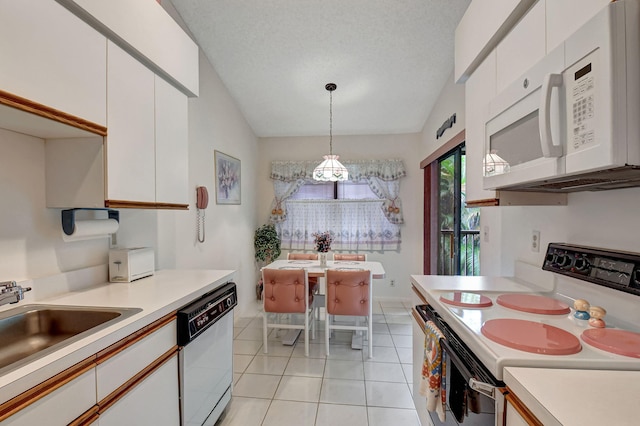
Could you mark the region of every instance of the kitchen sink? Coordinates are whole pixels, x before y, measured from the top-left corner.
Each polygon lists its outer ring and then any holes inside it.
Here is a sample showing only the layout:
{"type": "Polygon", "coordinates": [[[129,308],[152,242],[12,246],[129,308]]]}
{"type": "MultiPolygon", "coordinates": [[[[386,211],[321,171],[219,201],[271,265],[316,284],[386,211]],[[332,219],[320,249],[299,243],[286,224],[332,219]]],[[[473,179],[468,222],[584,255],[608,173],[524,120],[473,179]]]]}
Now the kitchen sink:
{"type": "Polygon", "coordinates": [[[141,311],[139,308],[107,308],[76,306],[42,305],[25,305],[0,313],[0,375],[9,370],[16,368],[55,351],[141,311]]]}

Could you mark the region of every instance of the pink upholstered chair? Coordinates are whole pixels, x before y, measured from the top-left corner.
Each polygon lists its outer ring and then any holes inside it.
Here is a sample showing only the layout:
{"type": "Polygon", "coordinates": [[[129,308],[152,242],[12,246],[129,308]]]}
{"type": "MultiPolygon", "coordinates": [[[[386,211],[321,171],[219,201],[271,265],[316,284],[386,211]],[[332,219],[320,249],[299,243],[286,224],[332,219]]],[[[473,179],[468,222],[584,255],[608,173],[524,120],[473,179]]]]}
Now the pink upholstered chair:
{"type": "Polygon", "coordinates": [[[366,261],[367,259],[367,255],[365,254],[350,254],[352,253],[346,254],[334,253],[333,260],[335,261],[339,260],[350,261],[366,261]]]}
{"type": "MultiPolygon", "coordinates": [[[[312,261],[318,260],[318,253],[291,253],[291,252],[287,254],[287,260],[314,260],[312,261]]],[[[310,277],[309,280],[310,291],[313,293],[317,292],[319,288],[318,283],[318,279],[315,277],[310,277]]]]}
{"type": "Polygon", "coordinates": [[[313,295],[309,290],[309,283],[307,271],[303,269],[272,269],[264,268],[262,272],[263,280],[263,345],[264,353],[268,353],[268,341],[267,337],[269,328],[290,329],[303,329],[305,334],[305,355],[308,356],[309,350],[309,331],[311,327],[313,339],[315,336],[315,329],[313,321],[313,295]],[[285,324],[269,322],[269,314],[302,314],[304,318],[304,324],[285,324]]]}
{"type": "Polygon", "coordinates": [[[316,253],[291,253],[291,252],[287,254],[287,259],[290,260],[317,260],[318,258],[318,254],[316,253]]]}
{"type": "Polygon", "coordinates": [[[373,358],[372,344],[372,275],[370,270],[338,270],[330,269],[325,272],[326,286],[327,286],[326,295],[325,338],[327,357],[329,353],[329,343],[331,331],[337,329],[343,329],[361,331],[367,331],[369,354],[369,358],[373,358]],[[347,316],[366,317],[366,325],[360,326],[358,321],[353,325],[344,325],[334,324],[331,318],[336,316],[347,316]]]}

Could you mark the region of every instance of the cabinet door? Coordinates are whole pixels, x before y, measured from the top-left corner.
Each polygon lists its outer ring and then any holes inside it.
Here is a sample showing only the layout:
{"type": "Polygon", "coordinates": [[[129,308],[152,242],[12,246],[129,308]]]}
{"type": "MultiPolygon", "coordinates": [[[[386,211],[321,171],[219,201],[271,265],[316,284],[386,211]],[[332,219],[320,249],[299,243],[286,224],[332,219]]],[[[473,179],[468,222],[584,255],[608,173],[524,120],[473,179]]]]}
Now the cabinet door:
{"type": "Polygon", "coordinates": [[[496,192],[483,190],[483,169],[485,122],[487,115],[488,102],[496,95],[496,58],[495,51],[490,54],[469,78],[466,83],[465,94],[466,138],[466,197],[467,203],[474,201],[496,199],[496,192]]]}
{"type": "Polygon", "coordinates": [[[43,425],[59,425],[68,424],[96,404],[95,385],[96,385],[95,370],[92,368],[50,394],[38,400],[2,422],[0,422],[1,425],[22,426],[43,425]]]}
{"type": "Polygon", "coordinates": [[[576,31],[582,25],[608,4],[612,0],[581,0],[578,5],[574,0],[553,0],[546,3],[546,31],[547,39],[546,43],[548,52],[552,50],[576,31]]]}
{"type": "Polygon", "coordinates": [[[155,153],[154,74],[135,59],[111,42],[108,42],[107,91],[107,124],[108,132],[106,148],[107,162],[107,199],[146,202],[155,202],[155,153]]]}
{"type": "Polygon", "coordinates": [[[99,426],[144,425],[180,425],[178,366],[177,355],[175,355],[132,389],[99,416],[99,426]]]}
{"type": "Polygon", "coordinates": [[[501,92],[509,85],[545,56],[545,0],[539,0],[520,21],[503,39],[496,48],[497,61],[496,68],[496,75],[497,93],[501,92]]]}
{"type": "Polygon", "coordinates": [[[55,1],[27,0],[14,1],[10,0],[0,0],[0,57],[2,61],[0,68],[0,89],[61,111],[104,126],[106,122],[106,38],[100,34],[55,1]]]}
{"type": "Polygon", "coordinates": [[[156,148],[156,202],[163,203],[188,204],[188,101],[187,97],[160,77],[155,76],[155,114],[156,136],[155,140],[156,148]]]}

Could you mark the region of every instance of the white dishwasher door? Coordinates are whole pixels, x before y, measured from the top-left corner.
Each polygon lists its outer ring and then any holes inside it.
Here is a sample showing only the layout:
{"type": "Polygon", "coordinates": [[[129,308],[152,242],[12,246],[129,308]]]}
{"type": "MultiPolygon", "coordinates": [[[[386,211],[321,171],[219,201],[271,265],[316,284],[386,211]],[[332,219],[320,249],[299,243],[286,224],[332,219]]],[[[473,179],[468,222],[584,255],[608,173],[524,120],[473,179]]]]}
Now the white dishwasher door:
{"type": "Polygon", "coordinates": [[[233,313],[229,312],[213,325],[184,347],[180,352],[181,362],[183,421],[183,425],[188,426],[214,425],[216,421],[230,400],[232,380],[233,313]]]}

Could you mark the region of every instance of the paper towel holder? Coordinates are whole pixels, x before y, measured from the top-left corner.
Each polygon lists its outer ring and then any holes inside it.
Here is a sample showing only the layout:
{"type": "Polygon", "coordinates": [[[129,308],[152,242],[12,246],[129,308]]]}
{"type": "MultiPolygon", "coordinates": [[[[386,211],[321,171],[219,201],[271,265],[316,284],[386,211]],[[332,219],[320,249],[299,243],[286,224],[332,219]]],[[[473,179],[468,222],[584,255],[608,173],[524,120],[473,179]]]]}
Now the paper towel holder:
{"type": "Polygon", "coordinates": [[[119,223],[119,213],[117,210],[97,208],[75,208],[73,209],[62,210],[62,228],[64,233],[69,236],[73,234],[75,227],[75,212],[80,210],[107,211],[108,215],[108,219],[114,219],[119,223]]]}

